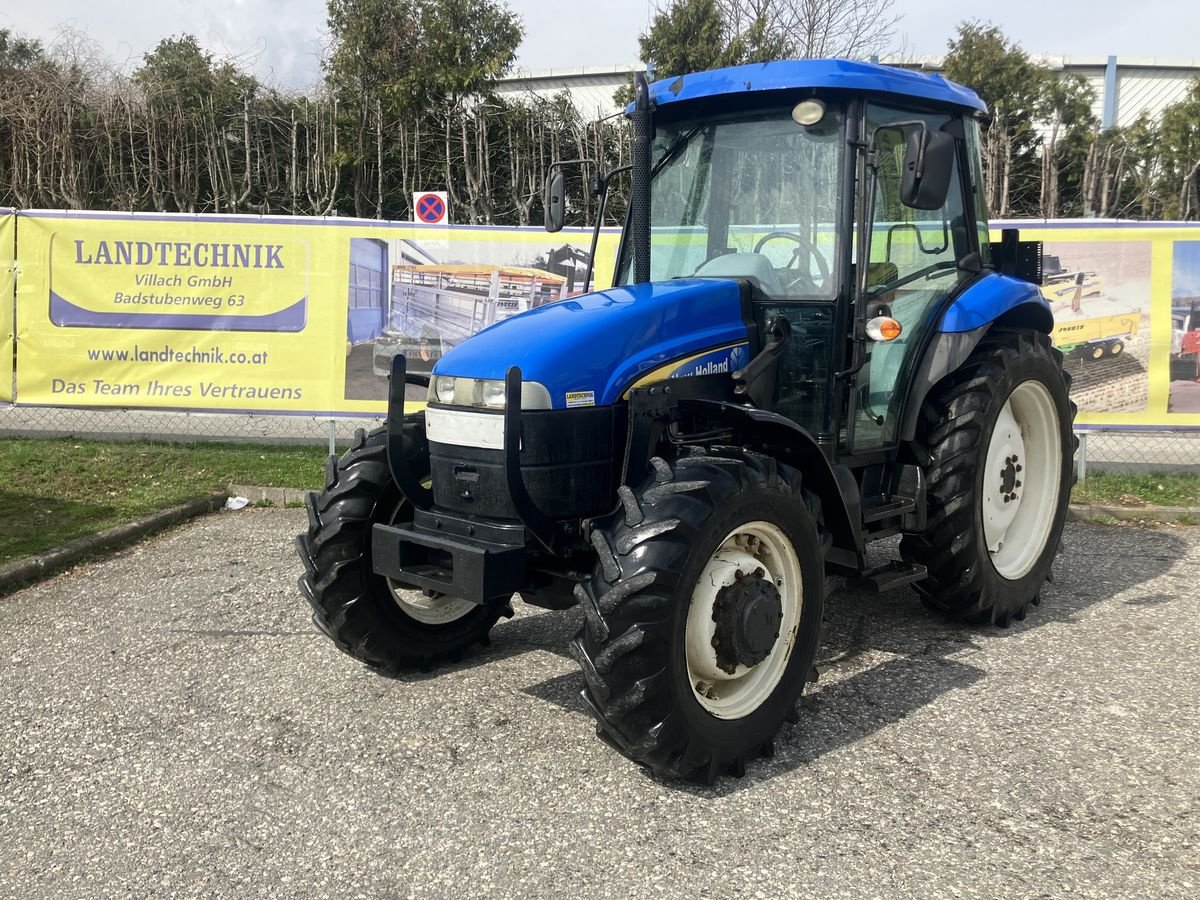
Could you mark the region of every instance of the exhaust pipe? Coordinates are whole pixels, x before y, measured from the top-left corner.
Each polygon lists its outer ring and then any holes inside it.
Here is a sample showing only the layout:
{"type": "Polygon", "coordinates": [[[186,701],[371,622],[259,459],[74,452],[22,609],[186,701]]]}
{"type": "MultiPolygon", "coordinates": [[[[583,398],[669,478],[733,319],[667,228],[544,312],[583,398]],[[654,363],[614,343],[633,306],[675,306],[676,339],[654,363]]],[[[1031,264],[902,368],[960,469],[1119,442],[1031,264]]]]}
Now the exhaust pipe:
{"type": "Polygon", "coordinates": [[[640,72],[635,75],[635,107],[631,117],[633,131],[631,205],[630,210],[631,245],[634,253],[634,283],[648,283],[651,277],[650,254],[650,211],[651,143],[653,136],[653,126],[648,83],[645,74],[640,72]]]}

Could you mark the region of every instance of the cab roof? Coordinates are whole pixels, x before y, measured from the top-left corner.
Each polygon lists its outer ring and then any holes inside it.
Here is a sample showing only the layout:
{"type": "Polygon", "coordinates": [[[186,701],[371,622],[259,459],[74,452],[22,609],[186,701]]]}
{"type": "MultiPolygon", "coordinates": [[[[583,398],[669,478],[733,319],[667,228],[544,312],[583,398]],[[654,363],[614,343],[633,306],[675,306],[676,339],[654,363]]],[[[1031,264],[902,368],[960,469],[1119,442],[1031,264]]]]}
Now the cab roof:
{"type": "Polygon", "coordinates": [[[737,94],[802,89],[830,89],[886,94],[945,103],[986,113],[986,105],[973,91],[936,75],[876,64],[842,59],[786,60],[750,64],[694,73],[657,81],[650,85],[651,100],[659,107],[707,98],[737,94]]]}

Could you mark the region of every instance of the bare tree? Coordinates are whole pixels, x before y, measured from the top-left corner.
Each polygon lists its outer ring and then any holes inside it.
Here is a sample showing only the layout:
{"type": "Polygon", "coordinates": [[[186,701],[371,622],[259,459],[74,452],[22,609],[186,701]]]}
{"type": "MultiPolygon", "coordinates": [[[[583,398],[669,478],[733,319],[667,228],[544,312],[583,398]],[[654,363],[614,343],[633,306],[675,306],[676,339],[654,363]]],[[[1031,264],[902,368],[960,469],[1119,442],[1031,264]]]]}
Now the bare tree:
{"type": "Polygon", "coordinates": [[[894,0],[716,0],[733,35],[781,36],[787,55],[795,58],[863,58],[890,50],[900,16],[894,12],[894,0]]]}

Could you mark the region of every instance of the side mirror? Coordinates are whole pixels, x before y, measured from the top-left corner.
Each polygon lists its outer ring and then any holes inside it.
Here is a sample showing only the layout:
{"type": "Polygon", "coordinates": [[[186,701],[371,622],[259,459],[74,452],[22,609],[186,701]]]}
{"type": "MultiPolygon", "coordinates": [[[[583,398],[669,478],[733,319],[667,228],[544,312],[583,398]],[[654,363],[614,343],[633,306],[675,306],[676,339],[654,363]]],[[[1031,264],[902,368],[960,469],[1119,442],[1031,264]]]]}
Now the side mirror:
{"type": "Polygon", "coordinates": [[[929,131],[924,128],[912,129],[908,139],[901,182],[901,202],[908,207],[921,210],[938,210],[945,205],[954,168],[955,156],[955,138],[945,131],[929,131]]]}
{"type": "Polygon", "coordinates": [[[562,170],[556,168],[549,176],[546,182],[543,196],[545,229],[552,233],[560,231],[563,227],[565,219],[564,184],[564,176],[562,170]]]}

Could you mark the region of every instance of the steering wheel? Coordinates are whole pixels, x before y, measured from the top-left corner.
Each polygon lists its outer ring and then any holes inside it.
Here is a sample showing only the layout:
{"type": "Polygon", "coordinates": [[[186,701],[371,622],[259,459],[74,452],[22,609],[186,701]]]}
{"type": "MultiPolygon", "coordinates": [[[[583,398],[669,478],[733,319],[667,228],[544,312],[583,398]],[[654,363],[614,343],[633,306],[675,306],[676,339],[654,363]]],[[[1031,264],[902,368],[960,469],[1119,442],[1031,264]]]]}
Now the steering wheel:
{"type": "MultiPolygon", "coordinates": [[[[773,240],[785,239],[792,241],[798,245],[784,269],[791,269],[799,260],[802,250],[807,250],[811,259],[815,260],[822,284],[828,283],[830,276],[828,264],[824,257],[814,244],[797,233],[781,231],[772,231],[762,237],[754,246],[754,253],[760,253],[764,245],[773,240]]],[[[809,272],[797,270],[795,275],[785,286],[790,289],[796,287],[806,281],[808,286],[813,287],[811,276],[809,272]]]]}

